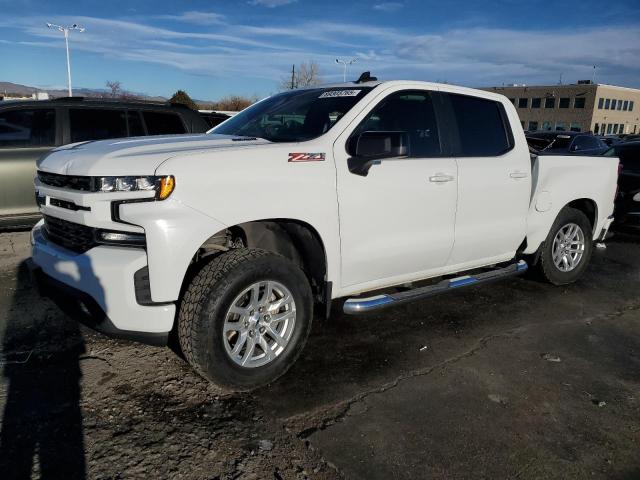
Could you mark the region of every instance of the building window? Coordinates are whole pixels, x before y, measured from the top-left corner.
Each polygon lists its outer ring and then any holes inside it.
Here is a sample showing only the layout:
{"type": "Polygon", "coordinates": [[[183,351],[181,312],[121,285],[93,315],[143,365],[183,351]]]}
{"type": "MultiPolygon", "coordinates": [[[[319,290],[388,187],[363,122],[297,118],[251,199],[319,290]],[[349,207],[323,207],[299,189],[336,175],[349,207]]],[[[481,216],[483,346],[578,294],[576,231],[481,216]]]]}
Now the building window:
{"type": "Polygon", "coordinates": [[[627,110],[632,111],[633,111],[634,105],[634,101],[629,101],[629,109],[627,110]]]}
{"type": "Polygon", "coordinates": [[[532,108],[540,108],[541,106],[541,98],[532,98],[531,107],[532,108]]]}
{"type": "Polygon", "coordinates": [[[519,98],[518,101],[518,108],[528,108],[528,98],[519,98]]]}
{"type": "Polygon", "coordinates": [[[555,98],[553,97],[549,97],[545,98],[545,108],[547,109],[551,109],[555,108],[555,98]]]}
{"type": "Polygon", "coordinates": [[[542,128],[543,131],[551,131],[551,122],[547,121],[543,121],[542,128]]]}
{"type": "Polygon", "coordinates": [[[604,103],[604,98],[599,98],[598,103],[598,109],[603,109],[604,103]]]}
{"type": "Polygon", "coordinates": [[[585,98],[583,97],[578,97],[580,98],[575,98],[574,103],[574,108],[579,109],[584,109],[585,107],[585,98]]]}
{"type": "Polygon", "coordinates": [[[516,99],[514,98],[509,98],[509,101],[513,104],[515,105],[516,101],[516,99]]]}
{"type": "Polygon", "coordinates": [[[565,122],[556,122],[556,125],[555,130],[558,131],[565,131],[566,129],[565,122]]]}
{"type": "Polygon", "coordinates": [[[570,125],[570,131],[575,132],[581,132],[581,123],[576,122],[572,122],[570,125]]]}
{"type": "Polygon", "coordinates": [[[605,106],[604,108],[608,110],[609,108],[610,110],[610,104],[611,100],[609,99],[605,99],[605,106]]]}
{"type": "Polygon", "coordinates": [[[538,122],[536,121],[530,121],[528,125],[528,130],[531,131],[537,131],[538,129],[538,122]]]}
{"type": "Polygon", "coordinates": [[[611,102],[611,110],[616,110],[617,105],[617,101],[616,99],[612,99],[611,102]]]}
{"type": "Polygon", "coordinates": [[[522,119],[520,122],[521,124],[521,126],[524,130],[525,124],[525,123],[522,119]]]}
{"type": "Polygon", "coordinates": [[[626,111],[628,110],[629,101],[624,101],[623,106],[623,110],[626,111]]]}
{"type": "Polygon", "coordinates": [[[617,110],[622,110],[622,106],[623,104],[622,100],[619,100],[617,106],[617,110]]]}
{"type": "Polygon", "coordinates": [[[566,97],[559,99],[559,108],[569,108],[570,104],[570,98],[566,97]]]}
{"type": "Polygon", "coordinates": [[[599,124],[597,123],[595,123],[594,128],[594,134],[599,134],[599,124]]]}
{"type": "Polygon", "coordinates": [[[606,133],[609,134],[613,133],[612,132],[613,126],[613,124],[608,124],[607,127],[606,133]]]}
{"type": "Polygon", "coordinates": [[[624,124],[620,124],[619,129],[619,134],[623,134],[627,133],[625,131],[625,126],[624,124]]]}

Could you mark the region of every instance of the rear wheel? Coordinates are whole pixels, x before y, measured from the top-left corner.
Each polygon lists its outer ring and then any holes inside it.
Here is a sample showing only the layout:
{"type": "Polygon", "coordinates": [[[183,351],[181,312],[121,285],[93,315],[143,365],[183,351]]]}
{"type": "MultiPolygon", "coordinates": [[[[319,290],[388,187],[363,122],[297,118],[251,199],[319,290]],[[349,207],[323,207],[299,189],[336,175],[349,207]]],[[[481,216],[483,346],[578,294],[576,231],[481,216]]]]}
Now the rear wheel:
{"type": "Polygon", "coordinates": [[[308,281],[301,269],[284,257],[264,250],[238,249],[222,254],[203,267],[186,290],[178,318],[178,334],[182,350],[187,360],[202,376],[224,388],[235,390],[250,390],[274,381],[288,370],[302,351],[311,328],[312,312],[312,296],[308,281]]]}
{"type": "Polygon", "coordinates": [[[586,216],[582,211],[566,206],[559,214],[541,248],[540,260],[537,266],[539,272],[546,281],[556,285],[562,285],[572,283],[579,279],[586,269],[590,260],[593,246],[592,237],[593,237],[591,224],[586,216]]]}

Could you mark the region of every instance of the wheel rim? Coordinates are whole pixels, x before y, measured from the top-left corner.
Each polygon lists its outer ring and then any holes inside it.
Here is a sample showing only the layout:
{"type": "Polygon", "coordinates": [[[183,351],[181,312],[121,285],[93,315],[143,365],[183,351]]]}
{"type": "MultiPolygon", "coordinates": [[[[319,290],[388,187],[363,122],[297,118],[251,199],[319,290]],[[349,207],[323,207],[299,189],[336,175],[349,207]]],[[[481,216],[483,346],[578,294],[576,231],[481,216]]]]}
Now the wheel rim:
{"type": "Polygon", "coordinates": [[[574,223],[570,223],[560,228],[554,239],[553,246],[552,255],[555,266],[562,272],[568,272],[574,270],[580,263],[584,254],[585,248],[585,236],[583,231],[580,226],[574,223]]]}
{"type": "Polygon", "coordinates": [[[223,329],[223,339],[226,352],[233,362],[242,367],[251,368],[263,366],[272,362],[283,353],[290,341],[295,327],[296,319],[296,306],[292,295],[288,288],[276,281],[260,281],[251,285],[234,299],[226,314],[223,329]]]}

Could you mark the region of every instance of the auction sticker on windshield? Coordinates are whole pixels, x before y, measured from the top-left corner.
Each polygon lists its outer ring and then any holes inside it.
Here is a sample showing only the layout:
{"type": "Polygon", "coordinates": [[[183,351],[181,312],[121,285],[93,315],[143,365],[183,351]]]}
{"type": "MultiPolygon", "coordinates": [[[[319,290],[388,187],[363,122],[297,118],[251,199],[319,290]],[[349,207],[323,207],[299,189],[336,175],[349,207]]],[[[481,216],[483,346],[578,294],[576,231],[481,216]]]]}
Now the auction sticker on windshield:
{"type": "Polygon", "coordinates": [[[318,98],[325,98],[346,97],[353,97],[359,94],[361,90],[335,90],[333,91],[327,91],[321,94],[318,98]]]}

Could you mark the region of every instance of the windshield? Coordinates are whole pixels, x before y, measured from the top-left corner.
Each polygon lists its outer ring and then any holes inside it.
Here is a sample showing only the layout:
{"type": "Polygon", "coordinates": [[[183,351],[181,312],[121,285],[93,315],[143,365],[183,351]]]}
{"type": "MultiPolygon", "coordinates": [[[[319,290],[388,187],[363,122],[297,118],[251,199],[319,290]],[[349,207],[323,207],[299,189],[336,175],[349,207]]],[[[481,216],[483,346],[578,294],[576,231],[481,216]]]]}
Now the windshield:
{"type": "Polygon", "coordinates": [[[213,129],[209,133],[263,138],[273,142],[297,142],[313,139],[325,133],[362,98],[370,91],[372,87],[360,87],[346,88],[319,88],[290,91],[275,95],[255,104],[213,129]]]}

